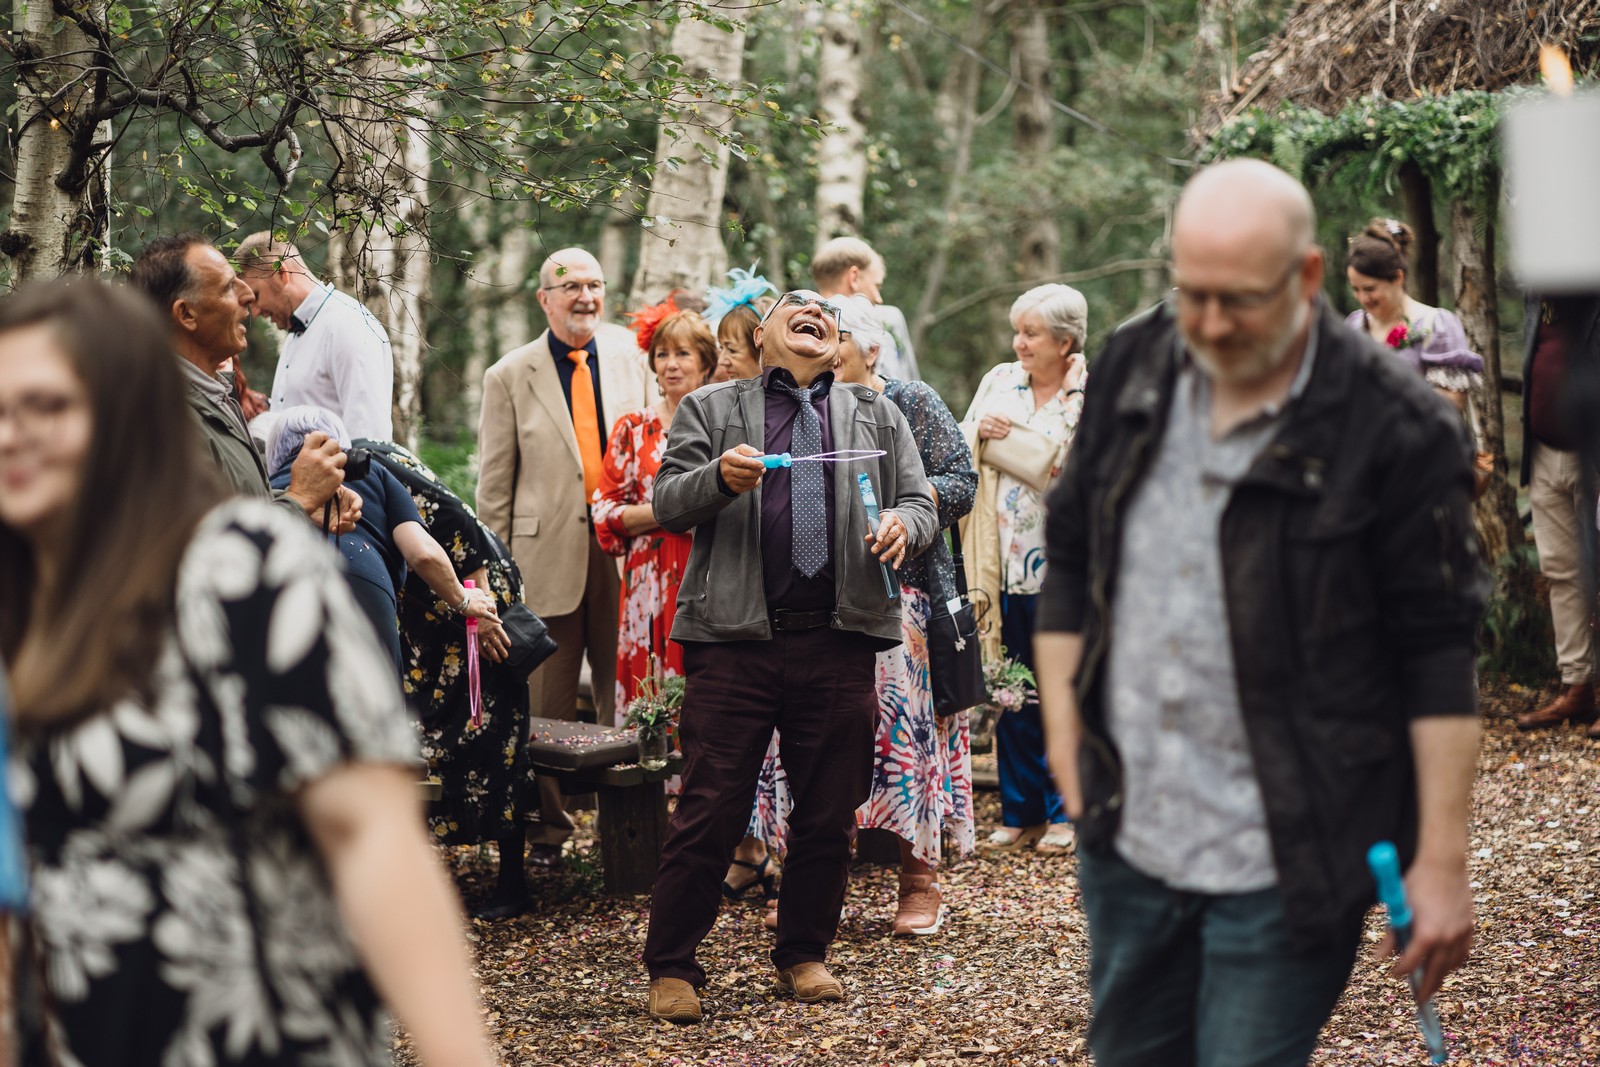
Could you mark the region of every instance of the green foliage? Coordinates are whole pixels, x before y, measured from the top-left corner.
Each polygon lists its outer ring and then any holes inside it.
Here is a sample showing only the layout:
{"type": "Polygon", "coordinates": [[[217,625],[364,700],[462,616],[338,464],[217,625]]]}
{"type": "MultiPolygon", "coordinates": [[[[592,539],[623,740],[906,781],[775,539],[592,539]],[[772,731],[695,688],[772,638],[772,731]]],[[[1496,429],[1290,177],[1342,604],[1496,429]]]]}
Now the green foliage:
{"type": "Polygon", "coordinates": [[[1556,675],[1553,629],[1547,603],[1537,584],[1539,573],[1537,552],[1533,544],[1515,546],[1496,566],[1494,588],[1485,613],[1481,630],[1478,668],[1481,675],[1510,683],[1533,686],[1542,685],[1556,675]]]}
{"type": "Polygon", "coordinates": [[[727,14],[689,0],[631,4],[525,3],[520,0],[365,0],[358,5],[247,0],[202,5],[126,2],[57,7],[93,43],[91,54],[52,55],[50,65],[35,64],[29,51],[49,55],[49,40],[33,41],[34,49],[0,49],[0,85],[36,93],[56,82],[87,80],[96,87],[86,105],[55,116],[78,150],[67,172],[110,166],[114,246],[138,248],[148,237],[143,217],[156,212],[155,232],[175,218],[213,233],[271,228],[313,248],[335,229],[402,231],[408,224],[407,163],[394,142],[425,141],[435,169],[423,177],[439,198],[452,189],[524,205],[522,214],[565,213],[611,201],[631,208],[649,185],[656,126],[700,126],[699,101],[710,99],[743,109],[761,102],[761,88],[691,73],[662,47],[675,23],[687,18],[726,24],[727,14]]]}
{"type": "Polygon", "coordinates": [[[452,442],[440,441],[424,436],[419,443],[419,457],[453,493],[470,505],[475,499],[478,476],[475,456],[476,442],[470,434],[463,432],[452,442]]]}
{"type": "Polygon", "coordinates": [[[1205,146],[1201,158],[1205,161],[1238,156],[1264,157],[1305,181],[1311,181],[1336,168],[1351,168],[1368,195],[1394,191],[1396,174],[1403,161],[1412,160],[1443,194],[1481,199],[1489,191],[1499,170],[1498,124],[1506,104],[1524,93],[1514,90],[1504,92],[1466,91],[1401,101],[1379,96],[1362,97],[1333,115],[1289,104],[1267,112],[1257,109],[1225,125],[1205,146]]]}

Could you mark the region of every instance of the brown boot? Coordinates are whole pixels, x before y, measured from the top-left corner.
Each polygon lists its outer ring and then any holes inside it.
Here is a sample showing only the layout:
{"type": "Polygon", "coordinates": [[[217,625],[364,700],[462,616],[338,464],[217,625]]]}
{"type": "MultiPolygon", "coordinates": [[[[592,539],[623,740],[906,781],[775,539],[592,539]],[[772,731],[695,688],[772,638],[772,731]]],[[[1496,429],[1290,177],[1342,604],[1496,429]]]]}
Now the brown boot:
{"type": "Polygon", "coordinates": [[[940,885],[933,874],[910,874],[902,873],[900,877],[898,904],[892,925],[893,936],[925,936],[937,933],[942,924],[942,897],[940,885]]]}
{"type": "Polygon", "coordinates": [[[1594,683],[1586,682],[1566,686],[1557,698],[1535,711],[1523,714],[1516,719],[1516,726],[1522,730],[1534,730],[1557,726],[1569,721],[1588,722],[1595,717],[1594,683]]]}
{"type": "Polygon", "coordinates": [[[651,980],[649,987],[649,1014],[656,1019],[676,1023],[697,1023],[701,1021],[702,1015],[700,1000],[693,986],[684,980],[666,977],[651,980]]]}
{"type": "Polygon", "coordinates": [[[778,977],[778,987],[793,993],[797,1000],[806,1003],[843,1000],[843,985],[819,962],[804,962],[780,971],[778,977]]]}

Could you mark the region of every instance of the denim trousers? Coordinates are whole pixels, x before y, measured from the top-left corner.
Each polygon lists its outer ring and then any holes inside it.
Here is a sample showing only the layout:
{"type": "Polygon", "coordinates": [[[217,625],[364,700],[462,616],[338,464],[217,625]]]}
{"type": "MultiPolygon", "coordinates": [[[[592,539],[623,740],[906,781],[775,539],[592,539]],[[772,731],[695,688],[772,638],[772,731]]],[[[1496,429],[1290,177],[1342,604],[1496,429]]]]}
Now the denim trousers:
{"type": "MultiPolygon", "coordinates": [[[[1024,827],[1066,821],[1065,808],[1056,790],[1047,765],[1042,723],[1037,702],[1031,701],[1023,708],[999,715],[995,728],[995,740],[1003,825],[1007,827],[1024,827]]],[[[1001,601],[1002,642],[1007,654],[1032,670],[1034,666],[1032,643],[1038,596],[1006,594],[1001,601]]]]}
{"type": "Polygon", "coordinates": [[[1306,1064],[1351,972],[1360,938],[1361,916],[1355,915],[1333,939],[1309,949],[1292,945],[1282,899],[1276,888],[1240,894],[1210,895],[1176,890],[1135,870],[1109,847],[1079,850],[1079,875],[1091,941],[1090,987],[1094,1005],[1088,1041],[1098,1067],[1297,1067],[1306,1064]]]}

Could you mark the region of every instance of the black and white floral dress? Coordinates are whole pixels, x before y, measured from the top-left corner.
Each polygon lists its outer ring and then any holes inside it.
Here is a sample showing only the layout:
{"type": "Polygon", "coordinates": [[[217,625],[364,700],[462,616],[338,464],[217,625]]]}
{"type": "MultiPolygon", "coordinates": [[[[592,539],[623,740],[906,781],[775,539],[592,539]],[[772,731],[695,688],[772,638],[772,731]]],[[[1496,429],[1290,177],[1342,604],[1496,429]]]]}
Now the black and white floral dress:
{"type": "Polygon", "coordinates": [[[33,919],[43,946],[46,985],[66,1066],[133,1064],[163,1067],[288,1064],[339,1067],[390,1063],[390,1028],[339,914],[326,868],[298,814],[293,793],[346,762],[414,763],[415,745],[391,665],[352,599],[332,555],[303,523],[264,502],[237,500],[219,506],[202,521],[179,567],[176,625],[156,664],[151,701],[128,699],[76,726],[18,747],[12,756],[13,790],[25,815],[33,873],[33,919]]]}

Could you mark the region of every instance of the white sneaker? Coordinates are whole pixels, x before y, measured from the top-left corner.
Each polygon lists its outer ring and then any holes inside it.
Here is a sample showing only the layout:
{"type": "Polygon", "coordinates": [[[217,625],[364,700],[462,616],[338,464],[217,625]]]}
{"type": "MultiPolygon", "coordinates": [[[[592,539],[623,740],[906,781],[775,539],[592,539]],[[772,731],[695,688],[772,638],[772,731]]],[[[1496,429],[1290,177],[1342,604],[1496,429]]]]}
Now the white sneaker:
{"type": "Polygon", "coordinates": [[[1051,853],[1071,853],[1075,848],[1076,839],[1074,830],[1070,823],[1055,823],[1050,826],[1036,844],[1036,851],[1051,853]]]}

